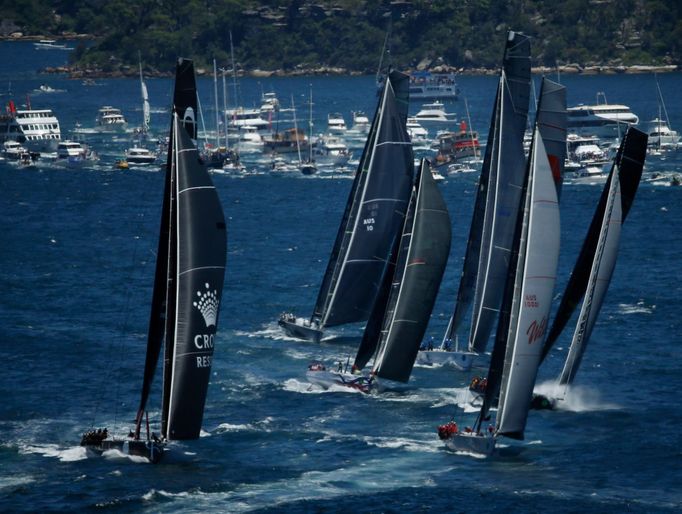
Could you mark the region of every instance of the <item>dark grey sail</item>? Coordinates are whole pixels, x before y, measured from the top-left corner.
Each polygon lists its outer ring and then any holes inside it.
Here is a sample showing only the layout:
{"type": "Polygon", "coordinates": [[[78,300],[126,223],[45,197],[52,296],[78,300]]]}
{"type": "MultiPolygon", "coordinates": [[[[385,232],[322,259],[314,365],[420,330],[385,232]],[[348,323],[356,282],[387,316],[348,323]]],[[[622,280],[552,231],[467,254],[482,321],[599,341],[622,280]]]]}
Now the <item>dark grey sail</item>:
{"type": "Polygon", "coordinates": [[[407,114],[408,92],[408,77],[401,73],[392,71],[386,82],[356,176],[351,193],[313,314],[313,320],[319,321],[320,326],[332,326],[367,320],[378,292],[395,235],[400,230],[409,199],[411,185],[414,173],[413,154],[409,138],[405,126],[407,114]]]}
{"type": "Polygon", "coordinates": [[[451,238],[450,219],[446,205],[431,172],[430,166],[426,160],[422,161],[403,229],[398,257],[393,276],[390,293],[385,309],[377,354],[372,373],[381,378],[401,382],[408,381],[435,302],[449,254],[451,238]]]}
{"type": "Polygon", "coordinates": [[[621,223],[625,221],[635,196],[641,177],[646,155],[647,135],[643,132],[631,127],[628,130],[621,143],[608,180],[603,191],[576,262],[564,292],[558,309],[544,345],[541,358],[544,360],[559,337],[583,298],[588,287],[589,278],[598,247],[601,228],[607,212],[606,208],[608,201],[610,185],[617,175],[619,181],[621,212],[621,223]]]}
{"type": "Polygon", "coordinates": [[[156,275],[154,287],[143,392],[137,419],[136,438],[139,438],[140,427],[162,341],[165,346],[164,359],[162,413],[162,435],[167,439],[193,439],[199,436],[209,378],[225,270],[226,250],[226,228],[222,208],[216,191],[191,138],[197,132],[193,114],[196,107],[196,93],[192,61],[182,59],[178,61],[168,166],[166,172],[165,188],[156,275]],[[194,101],[189,93],[194,87],[194,101]]]}
{"type": "Polygon", "coordinates": [[[498,313],[507,270],[514,226],[519,206],[525,159],[523,151],[523,138],[526,125],[530,90],[530,45],[529,38],[519,33],[509,32],[504,53],[503,62],[479,184],[455,309],[444,339],[453,339],[455,334],[472,302],[474,303],[469,340],[469,349],[479,353],[484,351],[498,313]]]}

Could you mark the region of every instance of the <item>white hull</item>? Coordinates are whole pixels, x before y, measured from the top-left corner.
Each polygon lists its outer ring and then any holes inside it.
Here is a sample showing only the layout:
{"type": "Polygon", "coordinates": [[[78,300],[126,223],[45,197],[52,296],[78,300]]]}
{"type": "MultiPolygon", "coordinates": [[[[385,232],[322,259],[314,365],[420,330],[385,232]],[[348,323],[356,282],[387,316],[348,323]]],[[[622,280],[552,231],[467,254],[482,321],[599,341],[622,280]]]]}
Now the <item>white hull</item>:
{"type": "Polygon", "coordinates": [[[472,352],[454,351],[449,351],[438,349],[432,350],[419,350],[417,357],[417,363],[428,366],[437,365],[451,365],[462,371],[466,371],[470,370],[478,354],[472,352]]]}
{"type": "Polygon", "coordinates": [[[494,452],[495,446],[495,438],[491,435],[479,435],[473,432],[459,432],[444,441],[446,446],[450,451],[469,453],[484,456],[490,456],[494,452]]]}

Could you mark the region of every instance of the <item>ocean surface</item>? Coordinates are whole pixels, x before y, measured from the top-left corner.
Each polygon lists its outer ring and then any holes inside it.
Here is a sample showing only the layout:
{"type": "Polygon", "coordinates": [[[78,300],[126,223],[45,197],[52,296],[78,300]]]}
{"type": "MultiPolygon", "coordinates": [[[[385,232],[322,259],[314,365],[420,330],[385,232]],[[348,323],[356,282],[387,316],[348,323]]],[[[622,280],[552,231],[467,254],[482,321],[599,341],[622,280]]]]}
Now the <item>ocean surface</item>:
{"type": "MultiPolygon", "coordinates": [[[[5,512],[535,512],[680,512],[682,508],[681,322],[682,188],[654,178],[654,172],[682,170],[682,153],[651,158],[623,232],[614,276],[575,385],[557,411],[531,411],[524,442],[503,442],[495,455],[484,460],[447,452],[436,435],[436,427],[454,417],[460,424],[472,423],[476,413],[461,402],[471,375],[448,368],[415,367],[406,392],[367,395],[342,389],[324,391],[306,382],[305,371],[310,360],[343,361],[354,355],[362,333],[362,325],[329,330],[320,345],[285,338],[275,322],[282,311],[310,314],[351,184],[350,174],[271,176],[266,169],[245,177],[214,176],[228,222],[228,261],[216,346],[201,439],[173,443],[161,464],[153,465],[123,455],[90,456],[79,445],[81,433],[91,427],[104,427],[123,436],[133,424],[141,383],[164,177],[157,167],[116,171],[112,164],[131,143],[131,135],[88,140],[101,161],[73,169],[44,164],[23,168],[0,162],[0,511],[5,512]]],[[[0,44],[0,94],[10,85],[16,102],[54,109],[65,139],[77,124],[92,126],[99,106],[120,107],[135,127],[141,118],[139,79],[98,79],[93,87],[60,76],[38,74],[40,67],[65,63],[67,51],[35,51],[29,42],[0,44]],[[34,94],[42,83],[63,92],[34,94]]],[[[372,116],[376,102],[373,76],[239,79],[241,103],[257,106],[262,91],[275,91],[284,105],[292,95],[301,106],[312,90],[315,132],[325,130],[327,113],[362,110],[372,116]]],[[[453,240],[449,263],[426,336],[441,338],[453,307],[471,216],[477,174],[450,175],[441,185],[452,218],[453,240]]],[[[570,104],[591,103],[602,90],[610,102],[627,104],[644,122],[659,115],[655,77],[647,75],[562,76],[570,104]]],[[[560,298],[603,186],[568,183],[561,194],[562,248],[556,294],[560,298]]],[[[466,96],[473,127],[486,137],[497,78],[463,76],[458,80],[463,97],[445,107],[464,117],[466,96]]],[[[152,131],[163,139],[169,124],[170,79],[147,79],[152,109],[152,131]]],[[[658,76],[672,127],[682,129],[682,74],[658,76]]],[[[572,332],[573,321],[539,372],[538,390],[548,390],[560,370],[572,332]]],[[[212,117],[212,79],[198,79],[207,125],[212,117]]],[[[160,395],[157,386],[149,404],[154,422],[158,418],[160,395]]]]}

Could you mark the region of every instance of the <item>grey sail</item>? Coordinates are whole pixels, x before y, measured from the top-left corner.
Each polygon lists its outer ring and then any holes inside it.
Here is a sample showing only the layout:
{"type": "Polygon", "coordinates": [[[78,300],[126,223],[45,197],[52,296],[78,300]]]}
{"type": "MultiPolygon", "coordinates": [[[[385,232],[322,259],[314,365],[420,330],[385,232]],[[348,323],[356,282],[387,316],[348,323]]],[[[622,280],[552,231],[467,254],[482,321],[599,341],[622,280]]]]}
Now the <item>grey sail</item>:
{"type": "Polygon", "coordinates": [[[395,71],[390,73],[385,85],[360,164],[344,218],[341,225],[313,315],[313,320],[319,320],[320,326],[332,326],[367,320],[379,290],[393,242],[402,225],[409,200],[414,171],[413,153],[406,127],[408,79],[406,75],[395,71]]]}
{"type": "Polygon", "coordinates": [[[498,313],[510,258],[512,240],[524,174],[523,137],[526,125],[530,90],[530,38],[510,31],[507,39],[492,119],[476,199],[456,305],[445,339],[453,337],[473,301],[473,308],[469,341],[469,349],[479,353],[484,351],[498,313]]]}
{"type": "MultiPolygon", "coordinates": [[[[615,163],[605,189],[608,193],[601,223],[598,240],[590,270],[584,297],[567,357],[559,379],[560,385],[570,385],[574,380],[605,297],[615,267],[623,220],[625,212],[621,187],[624,182],[627,186],[626,190],[635,192],[639,182],[646,152],[647,137],[644,133],[629,132],[637,129],[629,129],[625,139],[632,137],[628,150],[622,153],[623,158],[615,163]],[[628,159],[627,165],[622,169],[623,159],[628,159]]],[[[632,200],[631,195],[627,201],[628,208],[632,200]]]]}
{"type": "Polygon", "coordinates": [[[196,89],[192,60],[180,59],[177,64],[169,147],[156,269],[142,395],[136,423],[136,439],[139,439],[141,423],[162,344],[164,348],[162,398],[162,435],[168,439],[193,439],[199,436],[208,384],[224,276],[226,253],[226,228],[222,208],[216,191],[192,141],[195,135],[196,89]]]}
{"type": "Polygon", "coordinates": [[[646,155],[647,135],[634,128],[629,128],[621,144],[615,159],[609,180],[602,193],[586,236],[566,287],[543,349],[542,359],[546,357],[557,340],[583,298],[588,287],[590,274],[597,250],[601,229],[606,212],[606,207],[613,173],[618,169],[622,222],[626,219],[634,199],[641,177],[646,155]]]}
{"type": "Polygon", "coordinates": [[[398,257],[389,298],[386,306],[378,351],[372,373],[379,377],[400,382],[407,382],[429,321],[449,254],[451,237],[450,219],[446,205],[431,172],[428,161],[422,160],[417,183],[413,192],[413,197],[403,229],[398,257]]]}

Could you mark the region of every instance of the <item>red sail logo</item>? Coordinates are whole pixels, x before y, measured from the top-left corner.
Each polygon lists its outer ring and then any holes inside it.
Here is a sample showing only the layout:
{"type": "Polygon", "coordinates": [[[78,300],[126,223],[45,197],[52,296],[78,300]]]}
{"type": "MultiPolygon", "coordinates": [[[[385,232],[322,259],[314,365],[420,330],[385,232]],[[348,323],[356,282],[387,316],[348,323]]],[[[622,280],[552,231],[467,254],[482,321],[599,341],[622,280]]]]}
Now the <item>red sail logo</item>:
{"type": "Polygon", "coordinates": [[[547,325],[547,318],[543,316],[543,318],[539,324],[536,319],[532,322],[526,332],[528,336],[528,344],[531,344],[536,341],[542,338],[545,332],[547,325]]]}

